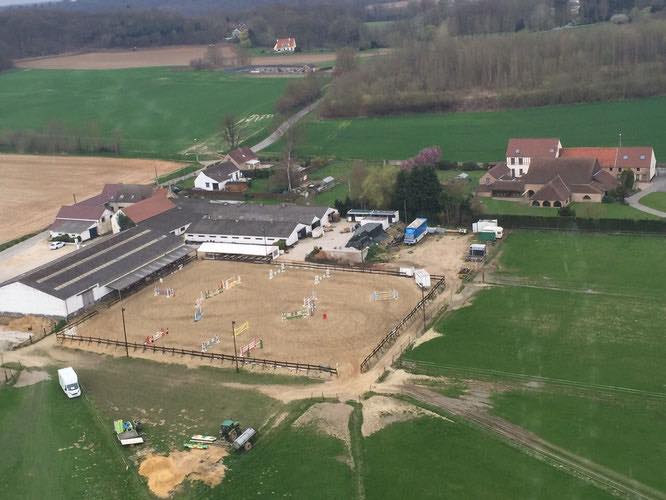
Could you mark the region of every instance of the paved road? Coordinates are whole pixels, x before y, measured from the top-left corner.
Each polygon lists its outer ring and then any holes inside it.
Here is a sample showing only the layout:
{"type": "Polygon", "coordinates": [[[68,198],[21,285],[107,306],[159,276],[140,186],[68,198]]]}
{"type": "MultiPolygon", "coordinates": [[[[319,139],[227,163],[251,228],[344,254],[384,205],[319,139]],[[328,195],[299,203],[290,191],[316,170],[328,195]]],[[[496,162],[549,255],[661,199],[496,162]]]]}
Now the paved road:
{"type": "Polygon", "coordinates": [[[251,148],[256,153],[265,149],[281,139],[288,130],[300,120],[314,109],[322,100],[318,100],[296,113],[284,122],[269,136],[251,148]]]}
{"type": "Polygon", "coordinates": [[[661,217],[666,218],[666,212],[658,210],[642,205],[639,200],[644,196],[652,192],[666,192],[666,168],[660,168],[657,175],[650,185],[650,186],[626,199],[627,203],[631,206],[641,211],[661,217]]]}
{"type": "Polygon", "coordinates": [[[528,454],[574,476],[589,481],[616,496],[635,499],[665,499],[666,495],[650,487],[580,456],[552,444],[530,432],[501,418],[492,415],[487,412],[487,406],[482,402],[447,397],[421,386],[406,384],[403,388],[403,393],[425,403],[438,407],[451,414],[464,419],[486,430],[494,433],[528,454]]]}

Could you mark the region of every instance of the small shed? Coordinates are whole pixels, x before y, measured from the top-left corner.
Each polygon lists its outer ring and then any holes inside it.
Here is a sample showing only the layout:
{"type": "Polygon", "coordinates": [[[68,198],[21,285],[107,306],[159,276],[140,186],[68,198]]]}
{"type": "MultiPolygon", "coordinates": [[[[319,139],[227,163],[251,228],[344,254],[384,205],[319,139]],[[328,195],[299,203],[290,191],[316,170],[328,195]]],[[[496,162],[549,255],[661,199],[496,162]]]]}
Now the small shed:
{"type": "Polygon", "coordinates": [[[335,180],[333,176],[328,176],[323,179],[322,179],[318,188],[317,189],[318,192],[322,192],[332,188],[335,184],[335,180]]]}

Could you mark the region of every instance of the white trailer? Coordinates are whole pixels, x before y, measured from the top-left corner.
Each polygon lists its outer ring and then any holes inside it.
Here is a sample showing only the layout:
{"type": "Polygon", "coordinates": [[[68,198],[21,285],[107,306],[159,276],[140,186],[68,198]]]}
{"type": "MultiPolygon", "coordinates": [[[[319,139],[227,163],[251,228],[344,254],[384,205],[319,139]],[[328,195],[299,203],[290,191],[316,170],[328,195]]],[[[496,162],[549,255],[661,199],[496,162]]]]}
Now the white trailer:
{"type": "Polygon", "coordinates": [[[81,396],[81,391],[77,375],[72,367],[66,367],[58,370],[58,377],[59,383],[63,391],[67,396],[69,398],[73,398],[81,396]]]}
{"type": "Polygon", "coordinates": [[[497,239],[501,239],[503,236],[503,228],[498,225],[498,220],[480,220],[475,223],[473,223],[472,227],[473,233],[491,232],[494,233],[497,239]]]}

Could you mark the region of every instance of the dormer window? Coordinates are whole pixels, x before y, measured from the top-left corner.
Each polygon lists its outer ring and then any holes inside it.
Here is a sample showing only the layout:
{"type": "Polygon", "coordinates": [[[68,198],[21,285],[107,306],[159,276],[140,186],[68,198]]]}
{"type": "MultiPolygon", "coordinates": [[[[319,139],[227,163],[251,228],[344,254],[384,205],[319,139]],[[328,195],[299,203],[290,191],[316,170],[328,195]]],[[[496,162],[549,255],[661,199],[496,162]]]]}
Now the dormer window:
{"type": "Polygon", "coordinates": [[[646,156],[642,154],[641,156],[640,154],[640,159],[643,160],[647,159],[646,158],[646,156]]]}
{"type": "Polygon", "coordinates": [[[515,152],[516,155],[519,155],[520,153],[520,149],[516,149],[515,152]]]}
{"type": "Polygon", "coordinates": [[[623,158],[624,160],[628,160],[629,158],[629,156],[628,155],[624,155],[623,158]]]}

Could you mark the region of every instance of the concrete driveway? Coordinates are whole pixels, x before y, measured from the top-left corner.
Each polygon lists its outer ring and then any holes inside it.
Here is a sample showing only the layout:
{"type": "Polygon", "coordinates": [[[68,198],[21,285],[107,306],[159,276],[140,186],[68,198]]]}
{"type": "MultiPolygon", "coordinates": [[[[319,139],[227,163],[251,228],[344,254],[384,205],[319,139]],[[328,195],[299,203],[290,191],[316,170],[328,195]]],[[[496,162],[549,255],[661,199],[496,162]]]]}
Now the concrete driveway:
{"type": "Polygon", "coordinates": [[[666,168],[658,168],[656,176],[649,186],[630,197],[626,198],[626,202],[631,206],[639,210],[664,218],[666,218],[666,212],[658,210],[645,206],[640,203],[640,199],[650,193],[655,192],[666,192],[666,168]]]}
{"type": "Polygon", "coordinates": [[[64,247],[57,250],[50,250],[48,241],[49,231],[44,231],[26,240],[11,247],[0,253],[0,283],[38,267],[48,263],[77,249],[75,244],[69,244],[64,247]]]}
{"type": "Polygon", "coordinates": [[[329,249],[344,248],[346,244],[352,236],[352,232],[343,232],[345,228],[351,229],[354,223],[350,223],[344,220],[332,224],[333,231],[325,232],[323,236],[319,238],[308,238],[300,241],[285,254],[277,259],[300,261],[304,261],[307,254],[311,253],[315,246],[319,247],[325,250],[329,249]]]}

